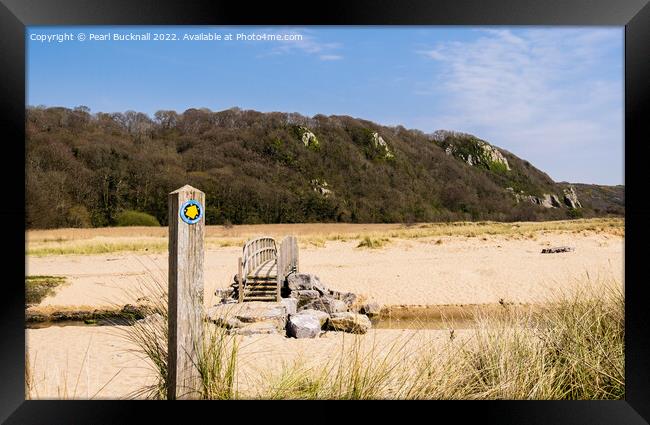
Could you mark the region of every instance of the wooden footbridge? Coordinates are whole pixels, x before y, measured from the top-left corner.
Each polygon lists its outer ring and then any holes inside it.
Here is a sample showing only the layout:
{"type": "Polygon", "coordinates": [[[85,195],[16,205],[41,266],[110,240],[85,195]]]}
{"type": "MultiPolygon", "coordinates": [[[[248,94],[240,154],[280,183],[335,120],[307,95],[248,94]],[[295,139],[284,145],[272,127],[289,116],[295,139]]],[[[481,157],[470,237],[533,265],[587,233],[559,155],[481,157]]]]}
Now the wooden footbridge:
{"type": "Polygon", "coordinates": [[[242,256],[238,260],[237,286],[238,302],[255,301],[280,301],[282,284],[289,274],[298,272],[298,248],[296,236],[286,236],[278,246],[273,238],[264,236],[251,239],[244,245],[242,256]]]}

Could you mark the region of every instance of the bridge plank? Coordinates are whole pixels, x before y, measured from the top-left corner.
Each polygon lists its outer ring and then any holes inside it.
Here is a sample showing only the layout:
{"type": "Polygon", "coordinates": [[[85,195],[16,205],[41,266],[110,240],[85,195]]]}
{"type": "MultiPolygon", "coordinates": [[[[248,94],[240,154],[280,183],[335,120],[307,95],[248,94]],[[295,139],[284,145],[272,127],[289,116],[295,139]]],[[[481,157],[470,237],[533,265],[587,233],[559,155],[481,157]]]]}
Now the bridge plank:
{"type": "Polygon", "coordinates": [[[277,274],[277,265],[275,259],[271,259],[264,262],[254,271],[247,276],[247,280],[250,279],[258,278],[262,277],[267,278],[271,278],[271,277],[275,278],[277,274]]]}

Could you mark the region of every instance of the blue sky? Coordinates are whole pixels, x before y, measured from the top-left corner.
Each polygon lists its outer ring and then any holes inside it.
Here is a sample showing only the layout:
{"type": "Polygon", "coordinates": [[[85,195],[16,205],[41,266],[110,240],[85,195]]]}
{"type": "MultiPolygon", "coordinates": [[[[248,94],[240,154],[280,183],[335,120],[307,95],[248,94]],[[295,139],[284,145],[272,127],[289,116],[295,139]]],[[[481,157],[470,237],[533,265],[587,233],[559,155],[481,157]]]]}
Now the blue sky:
{"type": "Polygon", "coordinates": [[[610,184],[623,184],[623,27],[175,27],[30,27],[27,32],[27,105],[66,106],[88,105],[92,112],[142,111],[152,116],[156,110],[206,107],[216,111],[234,107],[264,111],[298,112],[305,115],[325,114],[348,115],[387,125],[399,125],[428,132],[446,129],[472,133],[529,161],[558,181],[610,184]],[[302,40],[267,41],[182,41],[183,34],[197,35],[201,33],[299,35],[302,40]],[[148,33],[176,33],[178,41],[90,41],[89,34],[141,34],[148,33]],[[74,41],[38,41],[39,36],[65,33],[74,34],[74,41]],[[87,40],[77,40],[81,32],[87,40]]]}

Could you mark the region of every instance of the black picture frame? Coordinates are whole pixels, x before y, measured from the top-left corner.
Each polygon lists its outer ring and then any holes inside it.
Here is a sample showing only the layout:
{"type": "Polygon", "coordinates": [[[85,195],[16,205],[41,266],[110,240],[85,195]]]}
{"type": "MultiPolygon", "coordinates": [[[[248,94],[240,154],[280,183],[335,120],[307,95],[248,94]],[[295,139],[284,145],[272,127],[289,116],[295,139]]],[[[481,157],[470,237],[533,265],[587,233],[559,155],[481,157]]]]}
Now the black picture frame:
{"type": "MultiPolygon", "coordinates": [[[[0,0],[0,108],[0,129],[2,133],[3,165],[0,169],[5,189],[5,200],[0,208],[0,216],[4,221],[3,232],[4,246],[2,260],[6,273],[0,301],[0,347],[0,419],[9,424],[127,423],[170,419],[175,409],[192,410],[188,421],[199,421],[204,413],[218,421],[226,410],[207,403],[182,404],[141,401],[24,401],[24,357],[25,353],[23,259],[25,239],[24,226],[24,181],[20,178],[24,163],[25,81],[25,27],[33,25],[170,25],[183,24],[208,25],[521,25],[594,25],[625,26],[625,143],[626,227],[625,249],[626,313],[626,396],[622,401],[488,401],[484,402],[454,401],[404,408],[414,415],[411,408],[419,407],[417,414],[426,419],[428,412],[435,411],[435,419],[447,417],[458,423],[474,418],[484,423],[517,424],[642,424],[650,421],[650,317],[643,275],[645,259],[644,244],[648,239],[647,223],[650,218],[650,210],[644,201],[644,189],[647,185],[649,119],[647,114],[650,101],[650,6],[646,0],[551,0],[489,0],[398,1],[376,0],[350,1],[332,0],[312,5],[306,2],[264,2],[136,0],[93,1],[75,0],[0,0]]],[[[378,413],[398,411],[386,404],[374,405],[366,410],[378,413]]],[[[243,415],[265,409],[243,409],[243,415]]]]}

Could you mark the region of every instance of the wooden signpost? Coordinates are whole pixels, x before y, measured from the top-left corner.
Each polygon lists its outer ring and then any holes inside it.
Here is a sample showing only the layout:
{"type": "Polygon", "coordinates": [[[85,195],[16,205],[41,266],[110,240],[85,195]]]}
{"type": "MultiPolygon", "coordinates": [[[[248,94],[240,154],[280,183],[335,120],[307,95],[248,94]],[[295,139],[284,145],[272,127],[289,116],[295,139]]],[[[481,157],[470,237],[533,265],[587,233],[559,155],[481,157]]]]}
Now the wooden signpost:
{"type": "Polygon", "coordinates": [[[168,384],[167,399],[195,399],[199,396],[200,378],[196,366],[198,352],[203,342],[202,318],[204,278],[203,274],[204,258],[204,228],[205,194],[197,189],[187,185],[169,194],[168,198],[169,216],[169,249],[168,324],[169,328],[168,339],[168,384]]]}

